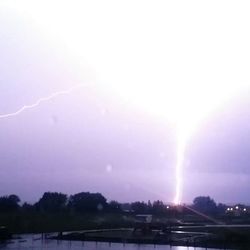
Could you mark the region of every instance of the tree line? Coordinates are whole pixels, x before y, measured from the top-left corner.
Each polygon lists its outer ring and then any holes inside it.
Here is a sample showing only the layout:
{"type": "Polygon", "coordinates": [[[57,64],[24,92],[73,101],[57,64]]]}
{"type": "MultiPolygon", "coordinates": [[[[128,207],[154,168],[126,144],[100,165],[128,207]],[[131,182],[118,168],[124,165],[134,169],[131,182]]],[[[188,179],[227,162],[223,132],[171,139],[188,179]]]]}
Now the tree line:
{"type": "Polygon", "coordinates": [[[147,203],[138,201],[130,203],[120,203],[113,200],[108,202],[106,198],[100,193],[81,192],[73,195],[69,196],[65,194],[57,192],[45,192],[43,195],[36,203],[32,204],[25,202],[21,205],[21,201],[19,197],[15,195],[4,196],[0,197],[0,213],[3,212],[26,211],[30,212],[34,211],[41,212],[48,212],[52,213],[61,212],[91,213],[102,212],[109,212],[116,213],[121,212],[148,213],[153,213],[160,214],[166,212],[170,208],[161,201],[154,201],[152,204],[149,200],[147,203]]]}
{"type": "MultiPolygon", "coordinates": [[[[25,202],[22,205],[19,196],[13,194],[8,196],[4,196],[0,197],[0,213],[8,213],[20,211],[29,212],[46,212],[53,213],[64,212],[87,213],[93,213],[110,212],[115,213],[128,212],[138,214],[165,214],[177,209],[175,206],[168,205],[158,200],[153,202],[149,201],[148,202],[138,201],[130,203],[120,203],[116,201],[109,201],[100,193],[81,192],[70,196],[57,192],[45,192],[41,198],[36,203],[32,204],[25,202]]],[[[215,201],[208,196],[199,196],[194,199],[191,207],[196,210],[203,213],[208,214],[224,213],[226,209],[226,205],[222,204],[217,205],[215,201]]],[[[183,207],[182,212],[187,214],[189,210],[183,207]]]]}

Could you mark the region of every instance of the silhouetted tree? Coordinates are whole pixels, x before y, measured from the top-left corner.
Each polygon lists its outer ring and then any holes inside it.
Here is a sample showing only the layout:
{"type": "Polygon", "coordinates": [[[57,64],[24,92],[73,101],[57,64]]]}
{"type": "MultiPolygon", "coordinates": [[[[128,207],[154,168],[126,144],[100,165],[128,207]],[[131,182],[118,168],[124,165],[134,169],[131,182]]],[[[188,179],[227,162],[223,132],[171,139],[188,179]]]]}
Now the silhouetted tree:
{"type": "Polygon", "coordinates": [[[131,209],[131,204],[129,203],[122,203],[121,206],[122,211],[129,212],[131,212],[132,208],[131,209]]]}
{"type": "Polygon", "coordinates": [[[42,195],[44,196],[36,203],[36,207],[41,211],[52,212],[58,212],[63,210],[64,209],[65,209],[67,201],[67,195],[62,193],[52,192],[46,192],[42,195]]]}
{"type": "Polygon", "coordinates": [[[102,195],[103,194],[97,193],[82,192],[74,195],[70,196],[69,203],[69,207],[75,211],[78,212],[90,212],[103,211],[107,206],[106,198],[102,195]]]}
{"type": "Polygon", "coordinates": [[[151,213],[153,209],[153,206],[150,200],[148,200],[147,207],[148,211],[151,213]]]}
{"type": "Polygon", "coordinates": [[[115,212],[113,213],[117,212],[121,212],[121,204],[119,202],[112,200],[114,201],[110,201],[108,204],[108,207],[110,212],[115,212]]]}
{"type": "Polygon", "coordinates": [[[152,212],[155,214],[161,214],[166,213],[166,207],[163,202],[158,200],[159,201],[154,201],[152,207],[152,212]]]}
{"type": "Polygon", "coordinates": [[[16,195],[14,194],[12,194],[8,196],[9,200],[16,204],[18,204],[20,202],[20,198],[16,195]]]}
{"type": "Polygon", "coordinates": [[[22,206],[22,211],[26,212],[30,212],[35,210],[35,206],[26,202],[24,202],[24,204],[22,206]]]}
{"type": "Polygon", "coordinates": [[[131,207],[134,212],[136,213],[140,213],[142,214],[150,212],[148,211],[148,207],[146,203],[144,202],[140,202],[139,201],[131,203],[131,207]]]}
{"type": "Polygon", "coordinates": [[[208,214],[211,213],[216,213],[217,209],[217,207],[215,201],[208,196],[198,196],[200,197],[196,197],[193,201],[193,208],[198,211],[204,213],[208,214]]]}
{"type": "Polygon", "coordinates": [[[19,204],[18,204],[20,201],[19,197],[16,195],[12,194],[12,195],[0,197],[0,212],[12,212],[18,210],[19,206],[19,204]]]}

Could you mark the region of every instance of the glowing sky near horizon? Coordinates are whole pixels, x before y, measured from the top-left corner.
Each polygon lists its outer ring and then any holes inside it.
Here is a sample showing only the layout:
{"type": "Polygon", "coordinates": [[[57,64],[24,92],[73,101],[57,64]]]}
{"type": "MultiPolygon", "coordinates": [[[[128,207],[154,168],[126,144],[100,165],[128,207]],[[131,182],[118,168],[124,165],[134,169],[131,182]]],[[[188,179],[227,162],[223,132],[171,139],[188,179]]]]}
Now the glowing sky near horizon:
{"type": "Polygon", "coordinates": [[[15,1],[2,3],[10,12],[25,17],[25,21],[32,24],[47,40],[61,51],[66,59],[70,59],[75,66],[75,70],[81,75],[81,69],[90,68],[95,72],[95,86],[111,95],[120,97],[123,101],[140,109],[147,113],[157,116],[172,123],[176,129],[177,146],[176,151],[176,171],[175,175],[176,183],[174,202],[179,204],[182,199],[182,169],[185,162],[185,151],[190,137],[202,121],[211,113],[225,103],[229,101],[231,97],[249,89],[249,78],[250,38],[248,30],[249,18],[248,12],[249,6],[247,2],[238,4],[232,1],[211,1],[207,2],[193,1],[188,2],[182,1],[169,2],[163,1],[71,1],[44,1],[39,3],[32,1],[15,1]]]}

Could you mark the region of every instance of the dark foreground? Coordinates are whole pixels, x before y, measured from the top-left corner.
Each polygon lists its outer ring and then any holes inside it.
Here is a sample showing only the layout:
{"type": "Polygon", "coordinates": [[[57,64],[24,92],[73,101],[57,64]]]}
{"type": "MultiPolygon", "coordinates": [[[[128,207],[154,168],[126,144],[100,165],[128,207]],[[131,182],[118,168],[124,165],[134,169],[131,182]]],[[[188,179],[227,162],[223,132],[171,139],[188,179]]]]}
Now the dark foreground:
{"type": "MultiPolygon", "coordinates": [[[[203,248],[182,247],[166,245],[134,244],[126,243],[116,243],[85,241],[69,241],[57,240],[43,239],[40,234],[31,234],[29,235],[20,235],[21,238],[8,241],[5,243],[0,243],[0,249],[3,250],[31,249],[34,250],[48,249],[53,250],[78,250],[82,249],[93,250],[139,250],[137,249],[144,250],[199,250],[203,250],[203,248]]],[[[216,250],[215,248],[210,250],[216,250]]],[[[15,239],[15,234],[14,237],[15,239]]]]}
{"type": "Polygon", "coordinates": [[[177,227],[170,230],[158,230],[156,229],[148,231],[129,229],[114,229],[90,230],[79,232],[63,233],[59,233],[57,237],[51,237],[58,240],[81,241],[110,242],[125,243],[148,244],[159,245],[186,246],[210,248],[233,249],[250,249],[250,226],[246,225],[242,226],[233,226],[227,225],[226,227],[222,226],[207,226],[203,226],[181,227],[177,227]]]}

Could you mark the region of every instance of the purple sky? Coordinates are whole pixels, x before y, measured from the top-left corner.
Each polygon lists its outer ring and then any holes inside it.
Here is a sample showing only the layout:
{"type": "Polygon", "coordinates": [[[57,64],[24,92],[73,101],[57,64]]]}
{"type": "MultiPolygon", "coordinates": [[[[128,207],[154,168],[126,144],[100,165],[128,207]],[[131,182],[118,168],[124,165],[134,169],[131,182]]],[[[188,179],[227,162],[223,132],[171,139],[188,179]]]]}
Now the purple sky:
{"type": "MultiPolygon", "coordinates": [[[[71,194],[82,191],[102,192],[108,199],[115,199],[119,201],[150,200],[160,199],[166,201],[172,201],[175,193],[174,172],[176,149],[176,132],[174,127],[162,119],[137,109],[115,96],[111,96],[108,91],[102,91],[94,85],[92,85],[43,103],[35,109],[27,110],[18,116],[0,120],[0,195],[15,193],[19,195],[22,200],[35,201],[46,191],[59,191],[71,194]]],[[[241,202],[250,203],[249,191],[250,187],[250,93],[244,93],[223,106],[204,120],[189,141],[185,158],[183,201],[190,202],[196,195],[211,195],[216,201],[227,202],[241,202]]],[[[74,64],[74,58],[69,55],[65,57],[61,52],[67,50],[61,44],[57,46],[43,36],[29,20],[4,6],[0,7],[0,115],[15,111],[26,104],[30,104],[57,91],[64,90],[83,82],[93,81],[95,69],[87,66],[79,71],[80,66],[74,64]]]]}

